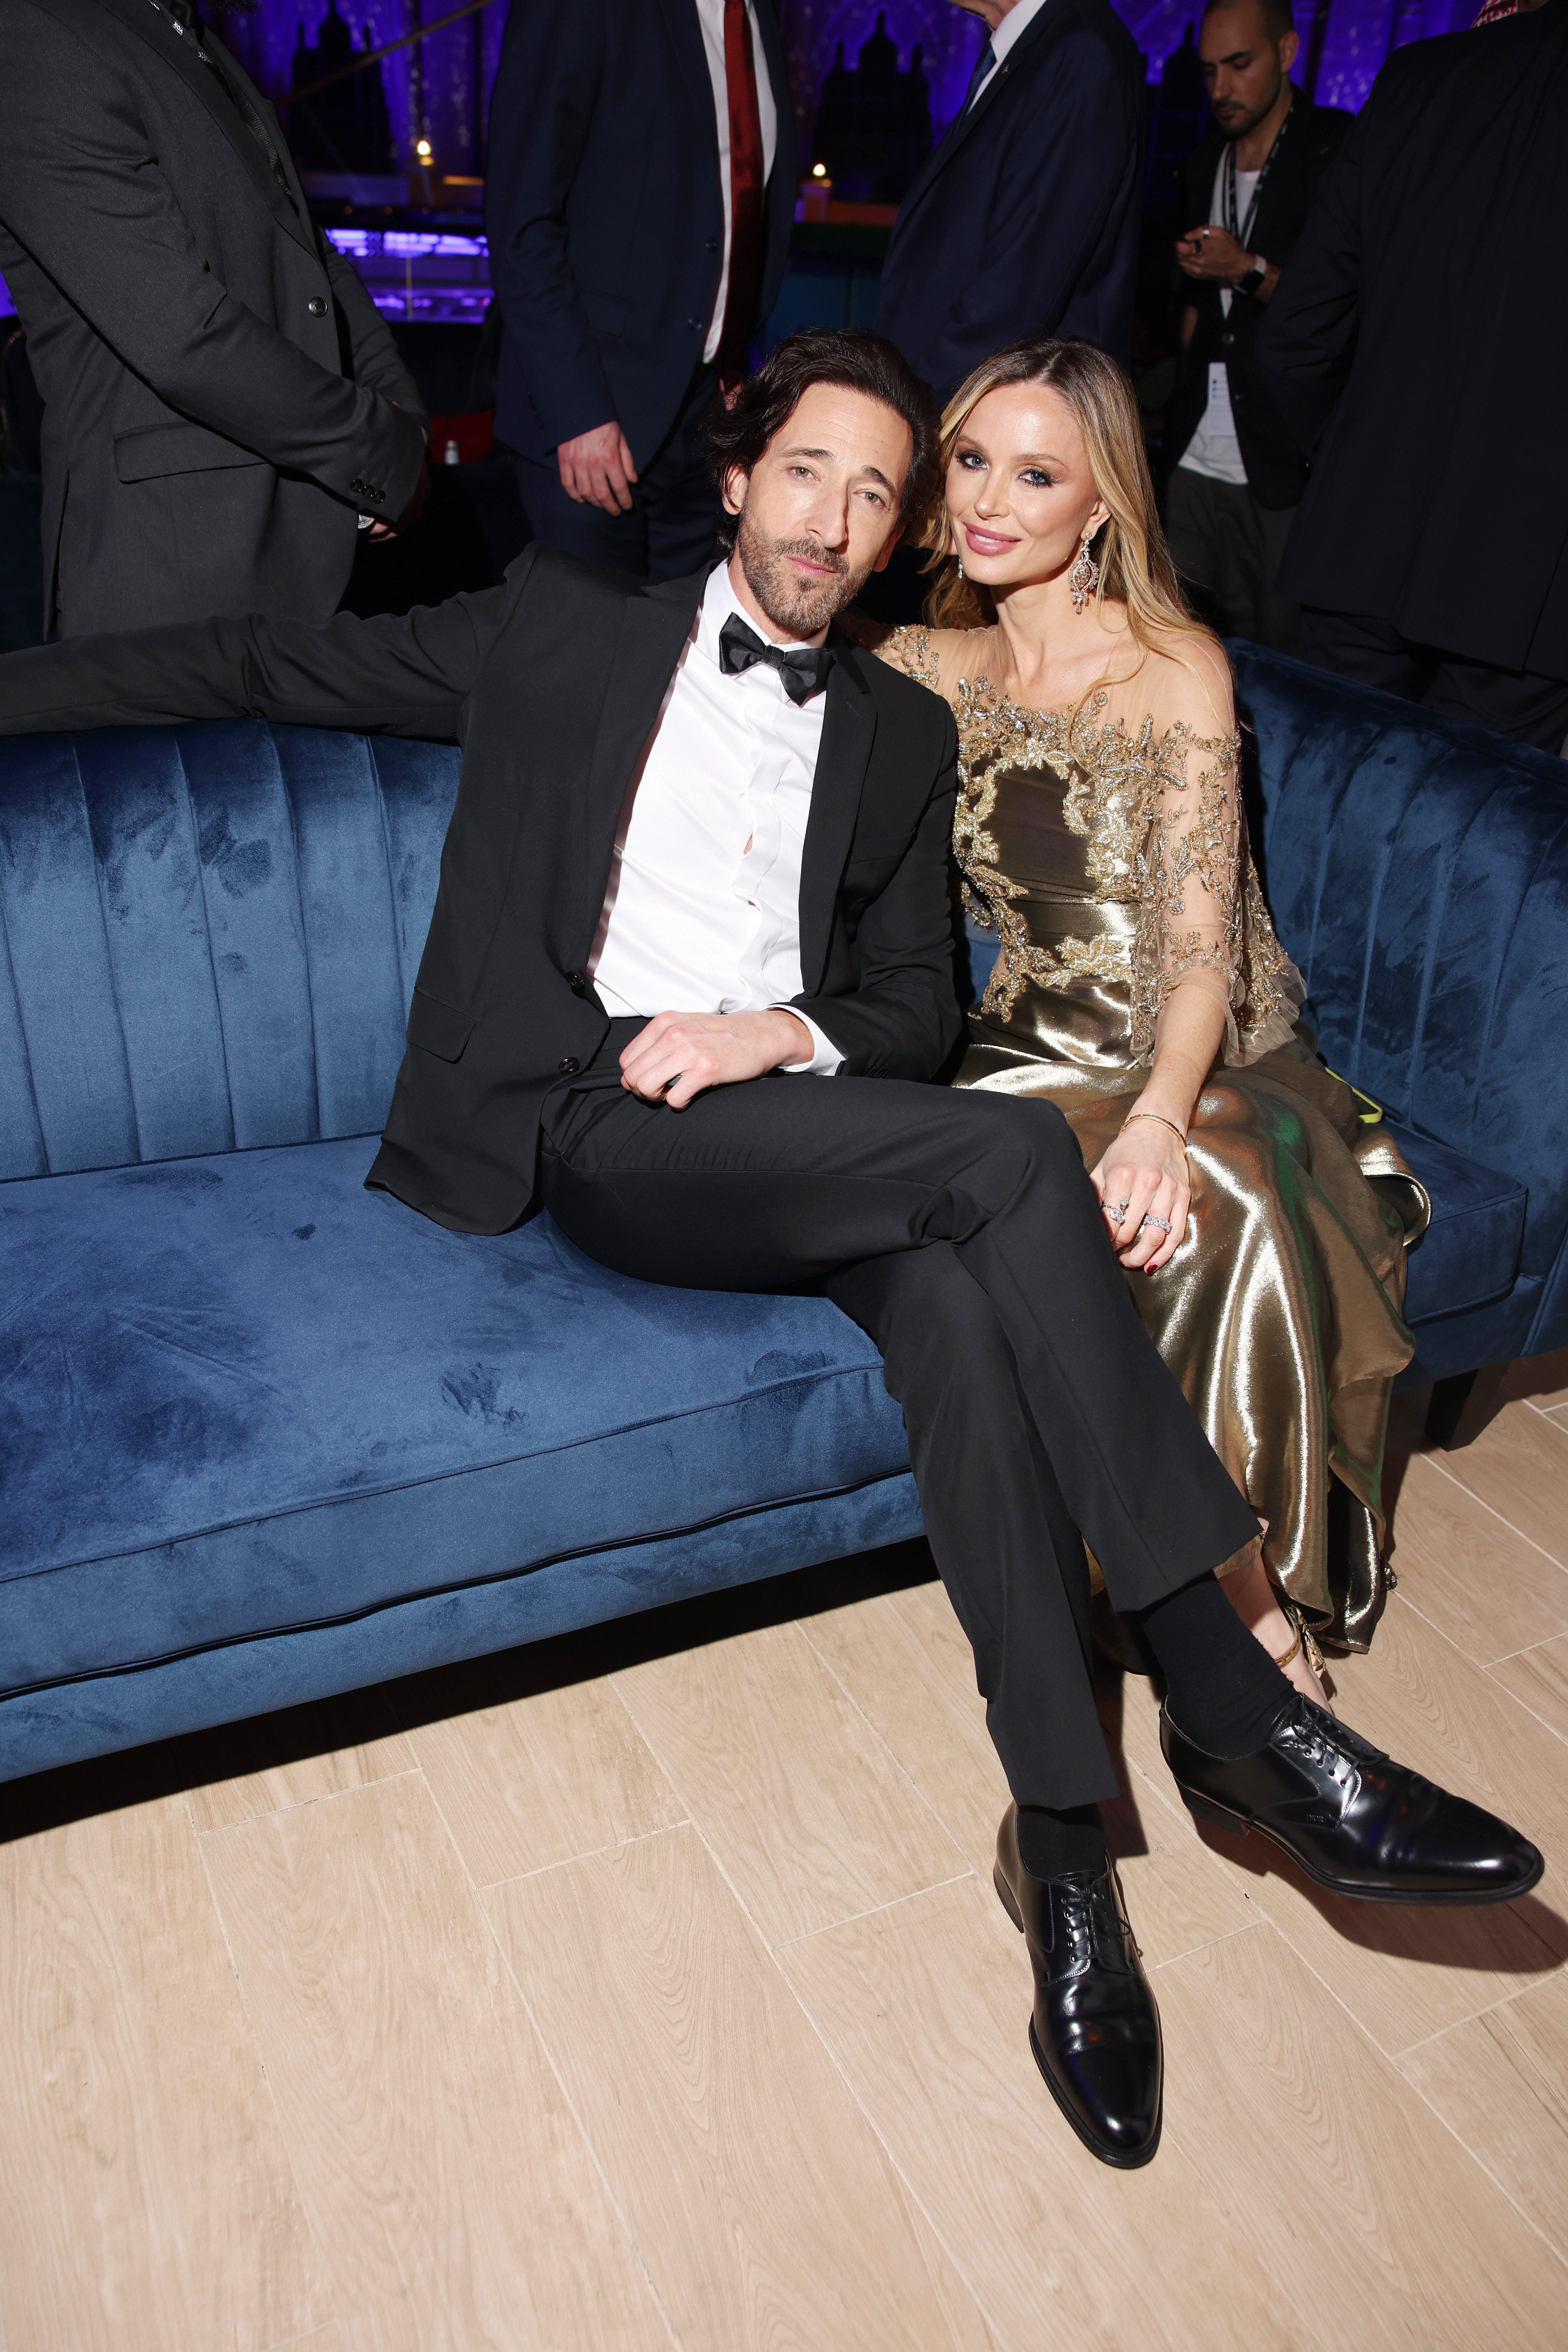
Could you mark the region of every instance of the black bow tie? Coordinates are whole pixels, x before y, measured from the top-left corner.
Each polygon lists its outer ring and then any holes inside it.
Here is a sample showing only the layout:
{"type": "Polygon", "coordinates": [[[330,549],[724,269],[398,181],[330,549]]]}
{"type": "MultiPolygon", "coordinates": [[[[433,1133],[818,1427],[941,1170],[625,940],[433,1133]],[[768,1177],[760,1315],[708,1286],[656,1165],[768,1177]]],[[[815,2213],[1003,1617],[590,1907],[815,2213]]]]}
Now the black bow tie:
{"type": "Polygon", "coordinates": [[[721,667],[725,676],[740,675],[759,662],[777,670],[786,695],[798,708],[824,686],[836,656],[830,646],[785,648],[763,641],[738,614],[731,614],[720,631],[721,667]]]}

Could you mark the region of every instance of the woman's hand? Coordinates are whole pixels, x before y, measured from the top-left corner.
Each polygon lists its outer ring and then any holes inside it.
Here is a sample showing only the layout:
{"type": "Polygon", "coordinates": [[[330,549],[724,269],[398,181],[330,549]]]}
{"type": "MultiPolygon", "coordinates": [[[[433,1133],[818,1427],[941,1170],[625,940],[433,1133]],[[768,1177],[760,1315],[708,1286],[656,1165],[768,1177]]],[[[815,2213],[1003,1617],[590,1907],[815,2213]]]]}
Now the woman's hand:
{"type": "Polygon", "coordinates": [[[1185,1234],[1190,1202],[1190,1186],[1186,1153],[1177,1135],[1159,1119],[1137,1118],[1120,1134],[1089,1174],[1121,1262],[1124,1267],[1152,1272],[1168,1262],[1185,1234]]]}

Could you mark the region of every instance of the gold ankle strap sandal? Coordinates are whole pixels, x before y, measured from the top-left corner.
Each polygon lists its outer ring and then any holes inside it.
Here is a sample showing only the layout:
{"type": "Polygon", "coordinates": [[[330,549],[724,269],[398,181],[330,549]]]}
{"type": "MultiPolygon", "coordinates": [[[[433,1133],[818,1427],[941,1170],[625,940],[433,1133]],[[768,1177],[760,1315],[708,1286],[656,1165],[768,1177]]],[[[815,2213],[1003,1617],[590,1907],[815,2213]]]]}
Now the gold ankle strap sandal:
{"type": "Polygon", "coordinates": [[[1308,1666],[1321,1683],[1327,1670],[1326,1663],[1312,1629],[1298,1604],[1282,1592],[1277,1596],[1282,1612],[1295,1629],[1295,1637],[1287,1651],[1275,1658],[1274,1663],[1282,1670],[1289,1665],[1299,1654],[1304,1652],[1308,1666]]]}

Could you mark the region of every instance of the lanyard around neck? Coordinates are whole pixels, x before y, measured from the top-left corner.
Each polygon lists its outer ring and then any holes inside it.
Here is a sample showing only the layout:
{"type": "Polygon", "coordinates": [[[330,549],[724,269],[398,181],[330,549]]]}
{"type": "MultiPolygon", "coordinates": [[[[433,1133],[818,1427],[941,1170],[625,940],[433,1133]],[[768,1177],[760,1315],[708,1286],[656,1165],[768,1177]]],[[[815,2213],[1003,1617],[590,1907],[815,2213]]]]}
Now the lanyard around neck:
{"type": "Polygon", "coordinates": [[[1234,141],[1227,143],[1224,181],[1225,225],[1229,235],[1239,244],[1246,246],[1251,236],[1264,186],[1290,121],[1294,104],[1292,98],[1257,179],[1244,224],[1238,225],[1237,213],[1236,144],[1234,141]]]}

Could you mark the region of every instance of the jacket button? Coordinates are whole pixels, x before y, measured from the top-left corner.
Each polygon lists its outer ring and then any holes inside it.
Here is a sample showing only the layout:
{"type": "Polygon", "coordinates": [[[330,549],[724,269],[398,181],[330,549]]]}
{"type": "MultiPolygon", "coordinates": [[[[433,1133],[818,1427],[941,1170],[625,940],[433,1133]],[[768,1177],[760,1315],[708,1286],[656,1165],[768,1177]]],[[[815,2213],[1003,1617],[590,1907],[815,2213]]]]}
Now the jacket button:
{"type": "Polygon", "coordinates": [[[710,237],[706,240],[705,248],[709,253],[714,253],[720,250],[720,240],[710,237]]]}
{"type": "Polygon", "coordinates": [[[307,308],[310,315],[317,318],[323,317],[326,313],[328,305],[324,298],[318,296],[310,298],[307,308]]]}
{"type": "Polygon", "coordinates": [[[575,995],[582,996],[585,994],[587,983],[584,973],[575,971],[566,975],[569,987],[575,995]]]}
{"type": "Polygon", "coordinates": [[[1228,348],[1234,344],[1235,339],[1234,333],[1227,331],[1221,335],[1222,345],[1228,348]]]}
{"type": "Polygon", "coordinates": [[[686,323],[690,331],[701,331],[704,322],[697,317],[689,317],[686,323]]]}
{"type": "Polygon", "coordinates": [[[563,1058],[558,1065],[558,1074],[565,1076],[576,1075],[580,1073],[582,1066],[578,1057],[569,1055],[563,1058]]]}

